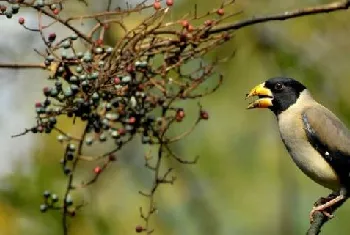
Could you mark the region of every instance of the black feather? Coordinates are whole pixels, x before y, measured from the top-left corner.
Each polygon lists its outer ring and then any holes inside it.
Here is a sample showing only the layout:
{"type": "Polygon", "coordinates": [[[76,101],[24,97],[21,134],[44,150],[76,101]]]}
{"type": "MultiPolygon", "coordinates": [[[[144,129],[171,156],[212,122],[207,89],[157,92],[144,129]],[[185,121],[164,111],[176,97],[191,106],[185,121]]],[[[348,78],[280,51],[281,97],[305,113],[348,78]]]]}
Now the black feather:
{"type": "Polygon", "coordinates": [[[311,126],[306,115],[307,114],[303,114],[302,119],[304,126],[305,133],[309,142],[313,147],[326,161],[334,170],[338,176],[342,185],[343,185],[348,189],[350,189],[350,158],[349,154],[343,152],[336,149],[331,148],[321,141],[314,129],[311,126]]]}

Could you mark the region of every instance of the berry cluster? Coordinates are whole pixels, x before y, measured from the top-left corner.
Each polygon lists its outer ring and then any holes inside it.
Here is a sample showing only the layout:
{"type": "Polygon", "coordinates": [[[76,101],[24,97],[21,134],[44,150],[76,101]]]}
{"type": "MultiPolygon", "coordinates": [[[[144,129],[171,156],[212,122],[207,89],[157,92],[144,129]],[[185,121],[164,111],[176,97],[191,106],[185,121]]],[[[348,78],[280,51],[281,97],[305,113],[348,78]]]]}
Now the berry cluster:
{"type": "MultiPolygon", "coordinates": [[[[73,204],[70,192],[76,189],[83,188],[95,182],[110,163],[116,160],[115,153],[138,135],[143,145],[156,145],[158,149],[156,161],[150,161],[150,156],[145,156],[145,166],[154,172],[153,186],[149,193],[140,191],[141,195],[149,198],[150,205],[147,211],[140,210],[146,226],[138,226],[135,231],[150,233],[148,222],[155,210],[153,196],[160,184],[173,183],[175,179],[170,168],[164,175],[159,173],[163,154],[167,155],[184,164],[195,163],[197,159],[187,160],[175,154],[168,145],[182,139],[193,131],[200,121],[209,119],[209,114],[200,106],[192,126],[176,137],[167,131],[187,119],[194,119],[186,113],[183,101],[197,99],[212,93],[221,85],[222,75],[215,76],[215,64],[221,61],[210,62],[202,57],[212,49],[229,40],[232,34],[225,33],[210,34],[213,27],[220,25],[224,19],[224,8],[234,1],[227,2],[220,7],[202,15],[197,15],[176,21],[166,21],[169,10],[174,4],[174,0],[167,0],[163,8],[160,1],[156,0],[151,5],[142,4],[122,10],[108,10],[108,18],[102,14],[72,17],[65,20],[57,16],[63,9],[63,1],[58,1],[53,4],[46,1],[34,1],[30,6],[39,11],[39,23],[37,29],[29,29],[24,18],[20,17],[18,23],[26,29],[39,32],[46,47],[45,52],[38,53],[43,57],[42,68],[52,72],[48,78],[51,84],[42,89],[44,99],[35,103],[36,124],[20,135],[28,133],[58,133],[57,139],[64,147],[64,154],[61,160],[62,171],[68,177],[66,190],[60,206],[58,196],[47,191],[44,192],[44,203],[39,207],[42,212],[52,209],[62,209],[65,222],[67,216],[75,216],[77,206],[73,204]],[[73,180],[78,161],[99,161],[92,171],[93,177],[84,183],[78,184],[73,180]],[[127,28],[121,15],[128,16],[134,12],[139,12],[154,7],[154,13],[132,29],[127,28]],[[97,142],[101,143],[114,141],[114,148],[99,156],[86,156],[82,154],[83,148],[97,142]],[[43,25],[41,17],[42,13],[71,30],[73,34],[63,37],[49,31],[50,27],[43,25]],[[80,137],[72,136],[59,128],[61,117],[72,120],[73,124],[78,121],[85,127],[80,137]],[[115,24],[126,30],[116,45],[109,46],[104,36],[115,24]],[[70,23],[70,21],[97,18],[98,22],[88,34],[84,33],[70,23]],[[215,85],[210,89],[206,83],[209,79],[215,85]],[[80,46],[83,40],[84,47],[80,46]]],[[[12,14],[21,5],[28,6],[23,1],[10,5],[12,14]]],[[[67,223],[64,223],[64,230],[67,231],[67,223]]]]}

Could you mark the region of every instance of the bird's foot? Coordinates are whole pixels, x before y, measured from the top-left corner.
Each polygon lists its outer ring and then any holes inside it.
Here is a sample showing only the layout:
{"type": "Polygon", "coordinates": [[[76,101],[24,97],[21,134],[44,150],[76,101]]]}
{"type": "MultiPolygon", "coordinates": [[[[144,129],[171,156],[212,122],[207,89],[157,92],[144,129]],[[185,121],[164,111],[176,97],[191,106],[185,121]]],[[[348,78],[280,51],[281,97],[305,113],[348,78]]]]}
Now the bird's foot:
{"type": "Polygon", "coordinates": [[[310,213],[309,216],[310,222],[311,224],[314,220],[314,215],[316,212],[320,212],[324,214],[324,215],[330,219],[334,218],[334,215],[326,211],[326,209],[329,207],[326,205],[318,205],[320,206],[313,207],[313,208],[310,213]]]}
{"type": "Polygon", "coordinates": [[[321,212],[327,217],[330,219],[334,217],[332,214],[324,210],[329,209],[331,209],[334,204],[335,206],[335,204],[345,200],[345,196],[344,194],[340,194],[340,195],[330,200],[325,203],[315,207],[311,210],[310,215],[310,223],[312,223],[314,219],[313,217],[314,215],[317,211],[321,212]]]}

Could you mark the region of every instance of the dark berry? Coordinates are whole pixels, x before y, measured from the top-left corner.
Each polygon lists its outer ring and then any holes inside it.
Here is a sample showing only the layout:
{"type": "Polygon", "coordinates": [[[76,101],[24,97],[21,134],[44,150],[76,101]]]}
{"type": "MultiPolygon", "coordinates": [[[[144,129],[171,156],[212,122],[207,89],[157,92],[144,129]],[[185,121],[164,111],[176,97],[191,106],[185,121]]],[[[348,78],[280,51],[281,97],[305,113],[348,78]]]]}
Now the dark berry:
{"type": "Polygon", "coordinates": [[[181,122],[184,117],[185,117],[185,113],[183,109],[179,109],[176,113],[176,117],[175,115],[176,121],[181,122]]]}
{"type": "Polygon", "coordinates": [[[144,229],[141,225],[137,225],[139,226],[136,226],[135,231],[138,233],[140,233],[144,231],[144,229]]]}
{"type": "Polygon", "coordinates": [[[73,153],[69,151],[66,153],[66,158],[68,161],[72,161],[74,158],[74,153],[73,153]]]}
{"type": "Polygon", "coordinates": [[[64,167],[64,174],[68,175],[72,172],[71,171],[68,167],[64,167]]]}
{"type": "Polygon", "coordinates": [[[208,112],[207,112],[203,110],[201,110],[200,113],[200,118],[206,120],[210,119],[209,118],[209,116],[208,112]]]}
{"type": "Polygon", "coordinates": [[[48,39],[51,43],[52,42],[56,39],[56,34],[55,33],[51,33],[50,35],[49,33],[48,39]]]}
{"type": "Polygon", "coordinates": [[[110,154],[108,158],[109,158],[109,161],[116,161],[116,156],[112,154],[110,154]]]}

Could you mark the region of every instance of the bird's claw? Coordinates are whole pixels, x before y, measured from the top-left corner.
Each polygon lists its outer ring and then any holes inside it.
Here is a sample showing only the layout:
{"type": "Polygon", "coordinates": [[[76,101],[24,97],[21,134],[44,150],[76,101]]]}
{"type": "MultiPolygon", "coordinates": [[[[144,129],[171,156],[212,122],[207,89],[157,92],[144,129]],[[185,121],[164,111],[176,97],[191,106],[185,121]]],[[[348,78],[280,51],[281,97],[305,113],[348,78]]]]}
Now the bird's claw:
{"type": "Polygon", "coordinates": [[[310,222],[311,224],[314,220],[314,215],[316,212],[320,212],[324,214],[329,219],[335,218],[334,217],[334,215],[324,210],[327,209],[323,206],[325,205],[321,205],[319,206],[313,207],[313,208],[310,213],[309,216],[310,222]]]}

